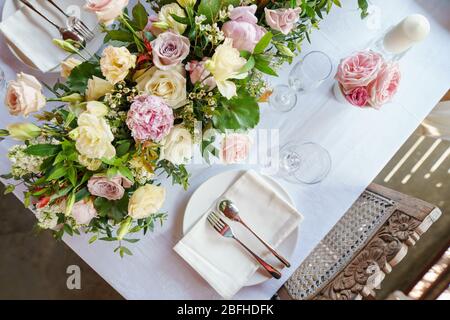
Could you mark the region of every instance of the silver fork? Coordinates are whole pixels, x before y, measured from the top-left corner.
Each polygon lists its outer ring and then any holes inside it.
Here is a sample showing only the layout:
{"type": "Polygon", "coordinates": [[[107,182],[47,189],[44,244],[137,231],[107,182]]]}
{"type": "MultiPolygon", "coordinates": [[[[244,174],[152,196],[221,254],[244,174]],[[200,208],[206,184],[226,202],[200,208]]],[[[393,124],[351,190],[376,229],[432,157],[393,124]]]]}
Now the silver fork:
{"type": "Polygon", "coordinates": [[[78,32],[88,41],[92,40],[93,39],[95,35],[94,34],[81,20],[74,16],[70,16],[63,10],[52,0],[46,0],[51,4],[63,14],[68,20],[68,26],[72,28],[78,32]]]}
{"type": "Polygon", "coordinates": [[[266,262],[250,249],[235,236],[230,226],[218,216],[215,212],[211,212],[208,216],[207,219],[214,229],[218,232],[223,236],[227,238],[231,238],[235,240],[251,254],[264,268],[271,276],[277,279],[281,279],[281,273],[275,268],[266,262]]]}

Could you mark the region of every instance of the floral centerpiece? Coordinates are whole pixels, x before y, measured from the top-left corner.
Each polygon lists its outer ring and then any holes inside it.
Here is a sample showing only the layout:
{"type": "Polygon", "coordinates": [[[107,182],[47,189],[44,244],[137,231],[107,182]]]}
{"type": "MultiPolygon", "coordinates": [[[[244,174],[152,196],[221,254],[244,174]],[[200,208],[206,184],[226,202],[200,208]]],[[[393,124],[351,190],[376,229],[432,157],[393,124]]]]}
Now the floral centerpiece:
{"type": "MultiPolygon", "coordinates": [[[[105,34],[105,47],[100,56],[81,51],[80,44],[69,41],[54,40],[55,44],[74,55],[62,63],[61,81],[50,87],[51,97],[43,96],[43,85],[35,77],[22,73],[8,85],[5,103],[12,115],[26,117],[34,112],[38,123],[15,123],[0,131],[1,137],[9,136],[24,142],[9,149],[8,156],[12,164],[11,172],[2,178],[17,180],[25,186],[25,206],[34,209],[39,229],[53,229],[56,238],[83,232],[92,234],[90,241],[103,240],[120,242],[116,249],[121,256],[132,253],[123,243],[139,240],[133,234],[150,231],[167,216],[161,210],[165,197],[165,190],[159,183],[162,173],[187,189],[189,174],[185,166],[192,156],[194,144],[199,146],[205,157],[218,156],[227,164],[242,160],[248,152],[249,139],[241,133],[226,134],[223,138],[221,151],[210,147],[217,135],[195,139],[195,131],[214,130],[221,134],[233,129],[244,132],[258,125],[260,115],[258,101],[268,96],[264,74],[276,76],[277,67],[292,60],[312,28],[316,27],[323,14],[340,2],[334,0],[272,1],[206,0],[150,1],[154,14],[140,3],[127,11],[128,0],[88,0],[85,8],[96,14],[105,34]]],[[[16,184],[7,186],[7,192],[13,191],[16,184]]]]}
{"type": "Polygon", "coordinates": [[[334,89],[336,95],[338,99],[344,97],[345,99],[340,99],[355,106],[363,108],[369,107],[379,109],[383,105],[391,101],[397,91],[401,77],[399,66],[397,62],[390,61],[386,61],[381,54],[370,50],[356,53],[342,60],[338,67],[336,78],[337,82],[334,89]]]}

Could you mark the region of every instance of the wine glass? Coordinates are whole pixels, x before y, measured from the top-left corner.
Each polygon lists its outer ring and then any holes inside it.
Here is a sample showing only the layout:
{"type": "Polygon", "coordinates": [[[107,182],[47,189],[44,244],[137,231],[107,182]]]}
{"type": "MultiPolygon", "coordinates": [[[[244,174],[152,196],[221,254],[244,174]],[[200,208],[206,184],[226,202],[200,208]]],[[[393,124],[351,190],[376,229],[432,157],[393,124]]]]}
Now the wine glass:
{"type": "Polygon", "coordinates": [[[330,77],[333,67],[330,57],[323,52],[319,51],[311,51],[299,62],[292,69],[289,74],[289,86],[285,85],[280,85],[275,87],[272,94],[269,99],[269,103],[272,107],[281,112],[287,112],[291,110],[296,106],[298,98],[297,93],[302,94],[314,90],[320,86],[324,81],[330,77]]]}
{"type": "Polygon", "coordinates": [[[324,180],[330,172],[332,164],[331,156],[327,150],[318,144],[311,142],[302,143],[294,142],[290,142],[281,147],[279,151],[275,157],[270,159],[268,165],[272,166],[275,162],[278,166],[278,175],[289,182],[305,184],[316,184],[324,180]]]}

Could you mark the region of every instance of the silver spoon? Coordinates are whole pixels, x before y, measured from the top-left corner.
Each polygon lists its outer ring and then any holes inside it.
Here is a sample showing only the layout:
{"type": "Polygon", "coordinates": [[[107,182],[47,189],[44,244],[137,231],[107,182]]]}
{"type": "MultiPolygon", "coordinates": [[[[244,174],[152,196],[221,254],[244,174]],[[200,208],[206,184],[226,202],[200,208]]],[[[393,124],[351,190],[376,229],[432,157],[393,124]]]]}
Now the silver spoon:
{"type": "Polygon", "coordinates": [[[33,11],[39,15],[58,30],[64,40],[72,40],[77,42],[84,46],[86,41],[85,41],[84,37],[70,29],[61,27],[56,24],[50,20],[40,12],[30,3],[26,0],[20,0],[23,4],[30,8],[33,11]]]}
{"type": "Polygon", "coordinates": [[[261,238],[243,221],[239,215],[239,211],[237,207],[233,203],[233,202],[227,199],[223,199],[225,200],[220,201],[218,205],[218,210],[224,214],[228,218],[232,220],[240,223],[252,233],[260,242],[264,244],[269,251],[281,262],[287,267],[290,267],[290,263],[273,249],[270,245],[261,238]]]}

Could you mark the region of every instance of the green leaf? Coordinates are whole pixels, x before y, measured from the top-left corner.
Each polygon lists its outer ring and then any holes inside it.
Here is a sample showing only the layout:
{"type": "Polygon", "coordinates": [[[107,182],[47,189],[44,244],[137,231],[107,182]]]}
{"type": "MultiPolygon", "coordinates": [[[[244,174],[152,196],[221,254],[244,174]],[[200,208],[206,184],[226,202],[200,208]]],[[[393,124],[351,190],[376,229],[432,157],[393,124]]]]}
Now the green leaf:
{"type": "Polygon", "coordinates": [[[116,155],[117,157],[121,157],[126,154],[129,150],[131,146],[131,142],[127,140],[123,141],[125,142],[119,144],[116,148],[116,155]]]}
{"type": "Polygon", "coordinates": [[[240,71],[240,73],[244,73],[249,71],[254,68],[255,64],[255,60],[253,56],[250,56],[246,63],[240,71]]]}
{"type": "Polygon", "coordinates": [[[85,198],[90,195],[90,194],[87,188],[85,187],[81,189],[75,194],[75,202],[77,202],[84,199],[85,198]]]}
{"type": "Polygon", "coordinates": [[[124,238],[123,240],[130,243],[135,243],[139,241],[141,239],[126,239],[124,238]]]}
{"type": "Polygon", "coordinates": [[[70,186],[59,190],[53,194],[50,198],[50,202],[51,202],[57,199],[67,195],[72,189],[72,186],[70,186]]]}
{"type": "Polygon", "coordinates": [[[8,194],[14,191],[15,189],[15,185],[9,185],[5,188],[4,193],[4,195],[8,194]]]}
{"type": "Polygon", "coordinates": [[[124,253],[131,256],[132,255],[133,255],[131,251],[127,248],[123,246],[121,246],[119,251],[122,258],[124,254],[124,253]]]}
{"type": "Polygon", "coordinates": [[[80,94],[84,95],[87,87],[88,80],[95,76],[100,77],[98,78],[103,78],[100,68],[99,63],[83,62],[72,70],[70,75],[67,81],[67,85],[71,91],[80,93],[80,94]]]}
{"type": "Polygon", "coordinates": [[[139,31],[143,30],[146,26],[148,22],[148,14],[144,6],[139,2],[134,6],[132,10],[133,22],[138,29],[139,29],[139,31]]]}
{"type": "Polygon", "coordinates": [[[98,240],[106,241],[110,241],[109,242],[113,241],[117,241],[118,239],[115,237],[103,237],[98,240]]]}
{"type": "Polygon", "coordinates": [[[61,150],[61,146],[60,145],[46,144],[35,144],[37,145],[32,145],[25,149],[24,152],[30,155],[39,156],[50,156],[55,155],[61,150]]]}
{"type": "Polygon", "coordinates": [[[93,236],[89,239],[88,243],[91,244],[97,240],[99,238],[97,237],[99,236],[95,235],[93,236]]]}
{"type": "Polygon", "coordinates": [[[216,20],[216,18],[221,8],[221,0],[201,0],[197,10],[199,15],[203,15],[207,18],[206,23],[211,23],[216,20]]]}
{"type": "Polygon", "coordinates": [[[46,179],[48,181],[54,180],[58,179],[62,177],[66,174],[66,168],[63,166],[55,166],[50,172],[46,179]]]}
{"type": "Polygon", "coordinates": [[[77,182],[77,171],[75,167],[74,166],[70,166],[67,171],[67,176],[69,180],[73,186],[76,186],[77,182]]]}
{"type": "Polygon", "coordinates": [[[255,68],[266,74],[273,76],[278,76],[276,72],[270,67],[270,62],[264,58],[263,58],[260,56],[255,56],[255,68]]]}
{"type": "Polygon", "coordinates": [[[131,171],[128,167],[122,166],[118,168],[120,174],[127,178],[128,179],[133,183],[134,183],[134,179],[133,175],[131,171]]]}
{"type": "Polygon", "coordinates": [[[272,39],[273,35],[271,32],[267,32],[259,41],[256,45],[253,51],[253,54],[262,54],[267,47],[270,43],[272,39]]]}
{"type": "Polygon", "coordinates": [[[175,14],[171,14],[172,18],[177,22],[178,22],[182,24],[188,25],[189,24],[189,20],[188,17],[182,17],[175,14]]]}
{"type": "Polygon", "coordinates": [[[67,224],[64,224],[64,231],[70,235],[71,236],[73,236],[73,231],[71,227],[67,224]]]}
{"type": "Polygon", "coordinates": [[[94,201],[94,205],[97,211],[101,217],[107,217],[112,219],[118,222],[122,222],[123,218],[128,214],[128,204],[129,198],[127,194],[125,194],[122,199],[114,201],[109,200],[101,197],[97,197],[94,201]]]}
{"type": "Polygon", "coordinates": [[[130,31],[126,30],[108,30],[107,33],[109,40],[119,41],[123,42],[132,43],[134,40],[133,35],[130,31]]]}
{"type": "Polygon", "coordinates": [[[238,93],[238,96],[228,100],[224,99],[220,101],[221,105],[215,111],[213,118],[214,127],[221,131],[225,131],[227,129],[240,129],[244,130],[254,128],[259,122],[260,117],[259,106],[255,98],[243,91],[238,93]]]}

